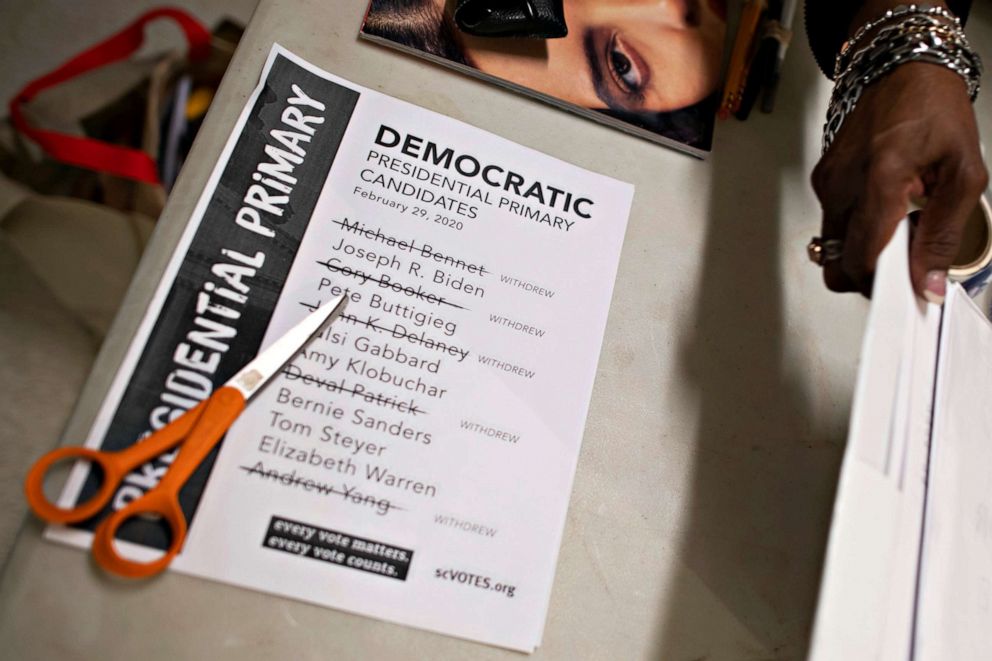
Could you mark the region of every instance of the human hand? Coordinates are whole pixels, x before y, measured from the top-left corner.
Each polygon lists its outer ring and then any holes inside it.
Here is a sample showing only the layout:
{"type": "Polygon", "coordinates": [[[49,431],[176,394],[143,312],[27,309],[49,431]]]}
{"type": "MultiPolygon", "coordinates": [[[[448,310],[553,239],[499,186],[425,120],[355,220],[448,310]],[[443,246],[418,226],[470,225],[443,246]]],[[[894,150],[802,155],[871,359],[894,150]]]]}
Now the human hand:
{"type": "Polygon", "coordinates": [[[959,75],[943,67],[927,63],[902,64],[865,89],[854,110],[848,115],[830,148],[813,171],[812,183],[823,210],[821,237],[844,241],[841,258],[824,264],[824,283],[833,291],[858,291],[869,296],[878,255],[891,237],[899,221],[907,214],[911,199],[927,199],[911,241],[910,267],[915,293],[931,301],[941,303],[945,293],[947,271],[958,251],[965,223],[989,180],[980,152],[978,130],[966,86],[959,75]]]}

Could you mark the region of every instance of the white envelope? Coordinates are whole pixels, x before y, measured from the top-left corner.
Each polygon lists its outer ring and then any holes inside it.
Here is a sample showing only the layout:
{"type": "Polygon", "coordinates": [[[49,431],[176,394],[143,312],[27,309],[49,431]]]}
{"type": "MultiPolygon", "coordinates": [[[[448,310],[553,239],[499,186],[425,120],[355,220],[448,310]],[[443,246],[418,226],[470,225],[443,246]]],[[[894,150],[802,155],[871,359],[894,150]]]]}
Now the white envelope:
{"type": "Polygon", "coordinates": [[[951,285],[943,308],[919,301],[910,286],[908,256],[909,226],[904,220],[880,258],[864,342],[847,447],[839,483],[810,656],[815,661],[839,659],[992,659],[992,506],[992,327],[959,286],[951,285]]]}

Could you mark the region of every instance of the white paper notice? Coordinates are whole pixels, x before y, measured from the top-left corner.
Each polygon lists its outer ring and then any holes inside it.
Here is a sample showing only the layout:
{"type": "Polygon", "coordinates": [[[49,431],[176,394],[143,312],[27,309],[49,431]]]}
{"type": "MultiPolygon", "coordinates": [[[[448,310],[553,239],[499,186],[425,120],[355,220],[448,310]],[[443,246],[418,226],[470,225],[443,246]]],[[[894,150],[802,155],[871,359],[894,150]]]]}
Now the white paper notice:
{"type": "MultiPolygon", "coordinates": [[[[224,185],[230,189],[216,225],[224,236],[257,238],[263,248],[218,250],[228,261],[195,299],[198,330],[163,355],[185,367],[169,377],[210,366],[215,353],[238,340],[225,333],[260,278],[254,268],[282,258],[263,243],[285,223],[298,192],[296,167],[333,158],[261,343],[263,347],[332,296],[345,292],[350,300],[343,318],[305,349],[250,405],[226,437],[196,510],[187,542],[173,569],[460,637],[531,652],[540,643],[569,497],[632,195],[632,186],[573,166],[452,119],[333,77],[276,46],[187,231],[187,247],[224,185]],[[225,184],[240,135],[264,130],[266,167],[247,161],[239,165],[258,188],[225,184]],[[349,116],[333,118],[316,78],[357,95],[349,116]],[[343,127],[336,153],[317,153],[313,145],[335,122],[343,127]],[[268,104],[282,123],[254,126],[253,111],[268,104]]],[[[127,386],[143,372],[136,366],[173,287],[168,274],[90,440],[98,446],[127,386]]],[[[86,533],[64,530],[56,536],[85,544],[86,533]]],[[[182,244],[170,273],[181,273],[182,244]]]]}
{"type": "Polygon", "coordinates": [[[992,483],[988,478],[992,463],[992,418],[988,404],[992,386],[992,327],[959,284],[950,285],[944,307],[921,302],[913,292],[909,275],[909,223],[904,221],[879,259],[847,447],[837,495],[810,656],[811,660],[856,659],[933,661],[992,658],[992,553],[992,483]]]}
{"type": "Polygon", "coordinates": [[[909,223],[902,222],[880,257],[875,277],[873,297],[864,339],[846,452],[839,482],[810,655],[812,661],[847,659],[904,660],[910,658],[927,475],[930,412],[941,308],[918,301],[912,289],[909,273],[909,223]]]}
{"type": "Polygon", "coordinates": [[[916,660],[992,659],[992,481],[992,406],[992,326],[960,287],[953,287],[945,304],[936,395],[930,484],[923,555],[916,660]]]}

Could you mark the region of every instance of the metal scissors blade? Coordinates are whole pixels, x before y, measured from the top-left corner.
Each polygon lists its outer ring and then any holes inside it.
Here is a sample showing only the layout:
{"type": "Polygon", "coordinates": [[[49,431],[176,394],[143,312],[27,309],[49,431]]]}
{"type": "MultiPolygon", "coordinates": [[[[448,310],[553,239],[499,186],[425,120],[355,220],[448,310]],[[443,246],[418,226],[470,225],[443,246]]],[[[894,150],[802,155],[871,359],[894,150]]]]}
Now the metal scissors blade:
{"type": "Polygon", "coordinates": [[[307,316],[248,363],[224,385],[238,389],[247,401],[261,389],[268,380],[281,371],[285,364],[304,346],[325,327],[341,314],[347,304],[347,297],[343,294],[332,299],[307,316]]]}

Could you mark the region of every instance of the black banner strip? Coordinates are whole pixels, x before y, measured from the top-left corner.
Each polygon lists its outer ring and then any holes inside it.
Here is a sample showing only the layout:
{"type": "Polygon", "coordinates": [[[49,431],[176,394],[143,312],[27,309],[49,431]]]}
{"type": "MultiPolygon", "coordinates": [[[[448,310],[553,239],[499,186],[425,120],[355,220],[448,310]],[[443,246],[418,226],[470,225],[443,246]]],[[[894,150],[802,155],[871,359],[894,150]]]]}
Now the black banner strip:
{"type": "MultiPolygon", "coordinates": [[[[324,79],[280,55],[274,61],[213,193],[101,445],[104,450],[126,449],[147,432],[173,419],[228,379],[256,355],[360,93],[324,79]]],[[[102,518],[156,485],[172,458],[166,455],[127,477],[104,512],[79,526],[91,531],[102,518]]],[[[179,499],[187,520],[191,522],[218,452],[215,448],[184,487],[179,499]]],[[[157,523],[137,520],[128,523],[118,536],[125,540],[160,549],[167,548],[168,536],[157,523]]],[[[78,500],[83,501],[95,493],[101,476],[96,470],[88,476],[78,500]]]]}
{"type": "Polygon", "coordinates": [[[317,560],[402,581],[406,580],[414,555],[413,550],[312,525],[276,516],[272,516],[262,546],[298,556],[317,560]]]}

